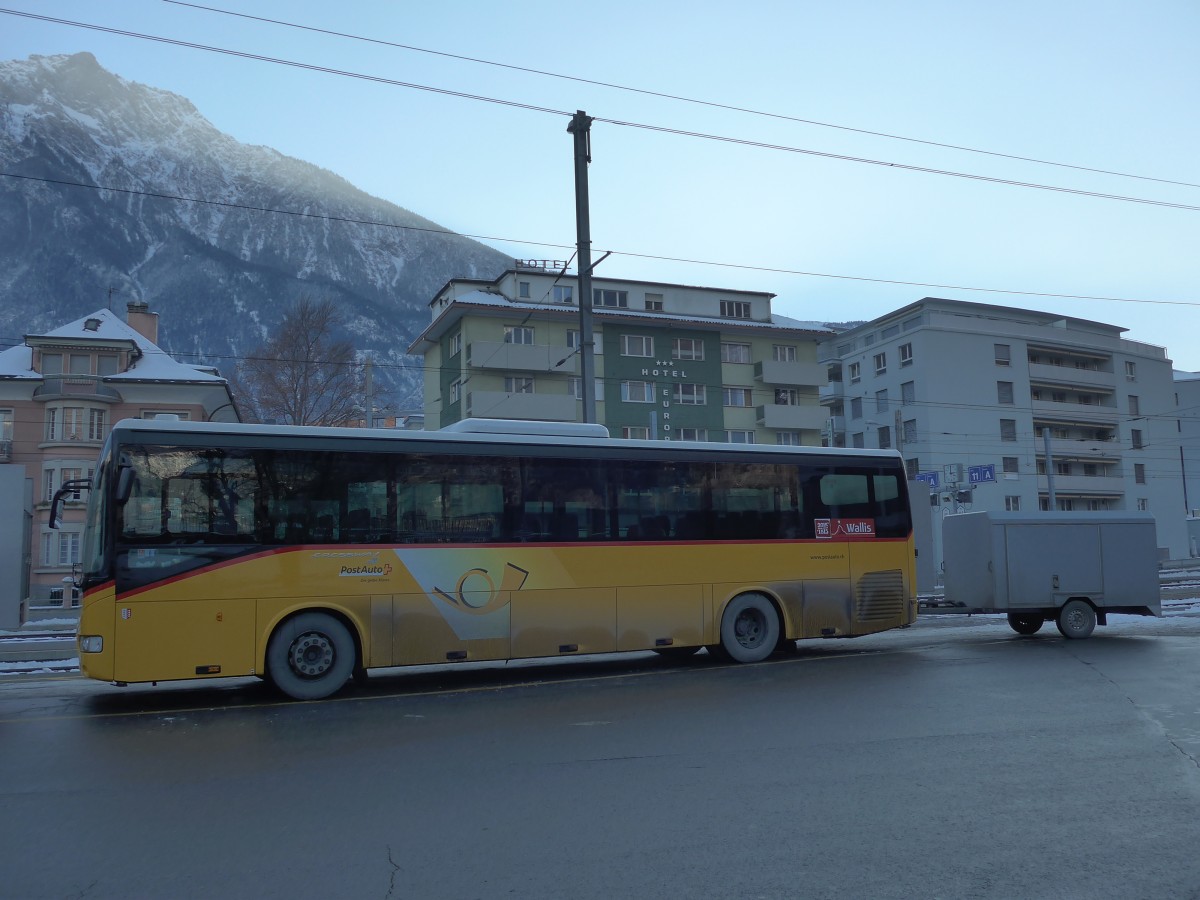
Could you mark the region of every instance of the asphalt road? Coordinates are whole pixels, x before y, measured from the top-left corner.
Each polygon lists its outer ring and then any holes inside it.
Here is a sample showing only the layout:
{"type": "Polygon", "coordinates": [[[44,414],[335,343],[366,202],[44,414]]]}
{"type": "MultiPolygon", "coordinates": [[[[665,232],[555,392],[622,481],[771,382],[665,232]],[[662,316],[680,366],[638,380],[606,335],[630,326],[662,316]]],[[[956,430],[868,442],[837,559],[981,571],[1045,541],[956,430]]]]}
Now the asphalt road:
{"type": "Polygon", "coordinates": [[[912,629],[851,641],[817,642],[758,666],[718,666],[702,655],[682,666],[639,654],[582,662],[375,673],[368,684],[321,703],[284,702],[249,680],[121,689],[65,675],[0,680],[0,898],[490,898],[503,897],[1200,898],[1200,609],[1161,620],[1115,617],[1090,640],[1067,643],[1051,626],[1033,638],[1017,638],[998,617],[925,617],[912,629]]]}

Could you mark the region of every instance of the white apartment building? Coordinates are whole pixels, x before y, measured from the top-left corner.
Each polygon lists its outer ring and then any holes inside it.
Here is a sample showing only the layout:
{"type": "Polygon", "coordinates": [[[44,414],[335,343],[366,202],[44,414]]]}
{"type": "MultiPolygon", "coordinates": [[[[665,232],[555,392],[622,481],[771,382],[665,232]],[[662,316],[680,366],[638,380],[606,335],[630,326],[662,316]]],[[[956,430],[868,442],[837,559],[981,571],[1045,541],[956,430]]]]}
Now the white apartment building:
{"type": "MultiPolygon", "coordinates": [[[[817,446],[828,415],[820,404],[819,388],[826,383],[827,367],[817,361],[818,341],[833,332],[819,323],[799,322],[772,313],[770,293],[594,277],[592,281],[596,417],[614,437],[817,446]]],[[[558,266],[532,261],[519,263],[494,280],[452,279],[431,299],[431,322],[408,351],[425,359],[425,426],[433,430],[467,417],[583,421],[578,280],[558,266]]]]}
{"type": "Polygon", "coordinates": [[[1189,555],[1177,409],[1171,363],[1163,348],[1122,338],[1124,328],[1057,314],[934,298],[927,298],[838,335],[822,343],[821,357],[830,367],[829,383],[821,396],[831,415],[826,441],[838,446],[891,447],[901,450],[911,478],[929,483],[936,565],[942,564],[940,519],[967,510],[1148,510],[1156,516],[1160,556],[1175,559],[1189,555]]]}

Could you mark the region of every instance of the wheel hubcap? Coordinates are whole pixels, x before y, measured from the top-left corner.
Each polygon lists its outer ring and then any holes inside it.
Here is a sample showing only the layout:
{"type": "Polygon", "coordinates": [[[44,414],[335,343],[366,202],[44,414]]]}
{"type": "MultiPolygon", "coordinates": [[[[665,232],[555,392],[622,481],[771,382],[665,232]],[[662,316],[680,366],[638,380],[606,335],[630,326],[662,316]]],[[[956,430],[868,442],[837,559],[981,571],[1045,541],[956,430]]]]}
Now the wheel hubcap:
{"type": "Polygon", "coordinates": [[[762,642],[765,623],[763,616],[756,611],[748,610],[738,616],[735,622],[735,636],[739,644],[748,649],[756,647],[762,642]]]}
{"type": "Polygon", "coordinates": [[[335,657],[334,648],[329,638],[323,634],[312,632],[299,636],[292,644],[289,653],[289,662],[293,670],[303,677],[316,678],[324,674],[332,667],[335,657]]]}

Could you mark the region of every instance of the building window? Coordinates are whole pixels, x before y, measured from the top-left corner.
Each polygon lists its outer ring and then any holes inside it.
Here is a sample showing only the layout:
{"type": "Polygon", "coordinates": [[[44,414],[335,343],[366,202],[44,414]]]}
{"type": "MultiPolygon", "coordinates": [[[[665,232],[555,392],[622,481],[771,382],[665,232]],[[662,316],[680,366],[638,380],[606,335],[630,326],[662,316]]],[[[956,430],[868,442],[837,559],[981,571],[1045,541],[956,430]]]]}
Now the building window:
{"type": "Polygon", "coordinates": [[[652,336],[622,334],[620,338],[621,342],[621,355],[631,357],[654,357],[654,342],[652,336]]]}
{"type": "Polygon", "coordinates": [[[653,383],[642,381],[623,381],[621,385],[621,399],[626,402],[641,403],[653,403],[653,383]]]}
{"type": "Polygon", "coordinates": [[[863,433],[854,433],[851,437],[851,446],[858,449],[865,448],[865,438],[863,433]]]}
{"type": "Polygon", "coordinates": [[[725,387],[722,392],[723,394],[722,402],[724,407],[748,407],[753,405],[751,389],[738,387],[725,387]]]}
{"type": "Polygon", "coordinates": [[[1021,508],[1019,495],[1007,495],[1005,498],[1005,510],[1009,512],[1018,512],[1021,508]]]}
{"type": "Polygon", "coordinates": [[[552,293],[554,303],[571,304],[574,302],[573,289],[573,285],[554,285],[552,289],[552,293]]]}
{"type": "Polygon", "coordinates": [[[567,330],[567,345],[569,349],[578,350],[581,346],[581,332],[577,330],[567,330]]]}
{"type": "Polygon", "coordinates": [[[1002,381],[997,381],[997,391],[998,403],[1002,405],[1014,405],[1014,388],[1012,382],[1002,381]]]}
{"type": "Polygon", "coordinates": [[[0,409],[0,442],[4,442],[5,448],[10,450],[13,433],[14,413],[12,409],[0,409]]]}
{"type": "Polygon", "coordinates": [[[461,398],[461,381],[456,380],[450,383],[450,403],[458,403],[461,398]]]}
{"type": "Polygon", "coordinates": [[[1138,396],[1130,395],[1128,398],[1129,414],[1132,416],[1140,416],[1140,405],[1138,396]]]}
{"type": "MultiPolygon", "coordinates": [[[[77,407],[48,407],[45,412],[45,441],[68,441],[81,440],[85,439],[84,422],[85,409],[77,407]]],[[[96,410],[92,413],[98,413],[103,417],[103,411],[96,410]]]]}
{"type": "Polygon", "coordinates": [[[698,361],[705,359],[704,342],[698,339],[684,338],[675,338],[672,342],[672,351],[674,359],[698,361]]]}
{"type": "Polygon", "coordinates": [[[915,382],[911,381],[901,384],[902,399],[902,406],[915,405],[915,382]]]}
{"type": "Polygon", "coordinates": [[[1142,484],[1146,484],[1145,465],[1137,462],[1134,466],[1135,483],[1142,484]]]}
{"type": "Polygon", "coordinates": [[[747,444],[755,444],[755,432],[746,430],[730,430],[726,432],[726,442],[730,443],[747,444]]]}
{"type": "Polygon", "coordinates": [[[46,375],[58,375],[63,374],[63,355],[60,353],[49,353],[43,352],[41,355],[41,374],[46,375]]]}
{"type": "Polygon", "coordinates": [[[874,355],[874,360],[875,372],[877,375],[885,373],[887,367],[886,356],[886,352],[882,352],[874,355]]]}
{"type": "Polygon", "coordinates": [[[621,437],[625,439],[649,440],[649,430],[648,426],[623,426],[621,437]]]}
{"type": "MultiPolygon", "coordinates": [[[[572,376],[568,378],[570,394],[577,400],[583,400],[582,378],[576,376],[572,376]]],[[[604,400],[604,384],[602,378],[598,377],[594,379],[594,397],[598,400],[604,400]]]]}
{"type": "Polygon", "coordinates": [[[628,292],[623,290],[618,290],[593,288],[593,306],[600,307],[623,308],[628,308],[628,292]]]}
{"type": "Polygon", "coordinates": [[[888,411],[889,406],[888,391],[884,389],[875,392],[876,409],[877,413],[884,413],[888,411]]]}
{"type": "Polygon", "coordinates": [[[851,398],[850,403],[850,417],[853,419],[861,419],[863,415],[862,412],[862,398],[851,398]]]}
{"type": "Polygon", "coordinates": [[[1054,466],[1056,475],[1067,476],[1072,475],[1072,466],[1070,462],[1064,461],[1055,461],[1054,466]]]}
{"type": "Polygon", "coordinates": [[[750,302],[722,300],[720,303],[720,316],[731,318],[748,319],[751,317],[751,307],[750,302]]]}
{"type": "Polygon", "coordinates": [[[531,376],[510,376],[504,378],[504,391],[507,393],[525,393],[530,394],[534,393],[534,378],[531,376]]]}
{"type": "Polygon", "coordinates": [[[504,326],[504,343],[515,344],[530,345],[534,344],[534,328],[530,326],[504,326]]]}
{"type": "Polygon", "coordinates": [[[891,449],[891,440],[890,427],[886,426],[879,426],[877,431],[878,443],[880,449],[891,449]]]}
{"type": "Polygon", "coordinates": [[[1011,366],[1011,348],[1009,344],[997,344],[994,344],[994,356],[995,364],[999,366],[1011,366]]]}
{"type": "Polygon", "coordinates": [[[461,352],[462,346],[462,334],[461,331],[456,333],[450,338],[449,347],[449,356],[453,357],[461,352]]]}
{"type": "Polygon", "coordinates": [[[1000,419],[1000,435],[1002,441],[1013,442],[1017,441],[1016,420],[1010,419],[1000,419]]]}
{"type": "Polygon", "coordinates": [[[799,391],[794,388],[778,388],[774,390],[774,405],[787,405],[792,406],[799,405],[799,391]]]}
{"type": "Polygon", "coordinates": [[[708,434],[707,429],[695,428],[678,428],[679,440],[703,442],[708,442],[708,434]]]}
{"type": "Polygon", "coordinates": [[[645,309],[648,311],[654,311],[661,312],[664,308],[664,299],[662,294],[648,293],[645,296],[645,309]]]}
{"type": "Polygon", "coordinates": [[[682,405],[706,405],[706,384],[681,383],[675,385],[674,401],[682,405]]]}
{"type": "Polygon", "coordinates": [[[92,360],[90,354],[85,354],[73,353],[69,355],[69,374],[76,375],[91,375],[92,360]]]}
{"type": "Polygon", "coordinates": [[[899,351],[900,367],[910,366],[913,362],[913,351],[911,343],[907,343],[899,346],[899,351]]]}
{"type": "Polygon", "coordinates": [[[529,299],[531,296],[531,283],[527,281],[520,281],[518,284],[518,295],[519,299],[529,299]]]}
{"type": "Polygon", "coordinates": [[[797,359],[797,348],[792,345],[781,345],[775,344],[773,347],[773,357],[774,361],[783,362],[795,362],[797,359]]]}
{"type": "Polygon", "coordinates": [[[1143,431],[1139,429],[1131,430],[1132,449],[1144,449],[1143,431]]]}
{"type": "Polygon", "coordinates": [[[902,427],[902,438],[905,444],[911,444],[917,440],[917,423],[915,419],[903,420],[902,427]]]}
{"type": "Polygon", "coordinates": [[[781,431],[776,433],[776,444],[782,446],[798,446],[801,444],[800,433],[793,431],[781,431]]]}
{"type": "Polygon", "coordinates": [[[1019,458],[1017,457],[1006,456],[1002,458],[1002,473],[1015,474],[1019,472],[1019,458]]]}
{"type": "Polygon", "coordinates": [[[917,457],[913,457],[906,460],[905,463],[906,475],[909,480],[915,480],[920,471],[919,459],[917,457]]]}
{"type": "Polygon", "coordinates": [[[861,362],[853,362],[848,365],[849,380],[851,384],[859,382],[861,379],[861,362]]]}
{"type": "Polygon", "coordinates": [[[1136,363],[1132,361],[1125,361],[1125,375],[1127,381],[1136,381],[1136,363]]]}
{"type": "Polygon", "coordinates": [[[751,363],[751,348],[749,344],[741,343],[721,343],[721,361],[725,363],[751,363]]]}
{"type": "Polygon", "coordinates": [[[1138,512],[1139,511],[1148,511],[1149,508],[1148,503],[1148,499],[1144,498],[1138,498],[1136,502],[1138,512]]]}

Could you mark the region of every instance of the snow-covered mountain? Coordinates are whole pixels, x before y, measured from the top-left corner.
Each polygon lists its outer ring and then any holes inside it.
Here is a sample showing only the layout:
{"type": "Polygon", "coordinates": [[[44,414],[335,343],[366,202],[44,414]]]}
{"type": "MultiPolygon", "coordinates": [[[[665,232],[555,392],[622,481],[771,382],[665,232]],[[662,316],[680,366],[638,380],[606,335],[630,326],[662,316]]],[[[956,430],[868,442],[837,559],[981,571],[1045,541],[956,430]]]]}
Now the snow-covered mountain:
{"type": "Polygon", "coordinates": [[[399,404],[419,395],[420,364],[403,352],[428,319],[427,302],[450,277],[495,277],[510,261],[503,254],[455,234],[407,210],[368,195],[335,174],[264,147],[244,145],[213,127],[188,100],[168,92],[127,81],[103,69],[90,53],[0,62],[0,201],[0,346],[8,346],[104,306],[123,311],[127,300],[145,300],[160,317],[159,345],[182,361],[214,365],[230,375],[237,359],[259,345],[297,296],[332,297],[340,307],[351,341],[376,359],[376,380],[399,404]],[[259,211],[264,209],[302,211],[312,218],[259,211]],[[99,185],[117,190],[97,190],[54,182],[99,185]],[[219,203],[187,202],[167,197],[196,198],[219,203]],[[354,223],[379,222],[425,230],[354,223]]]}

